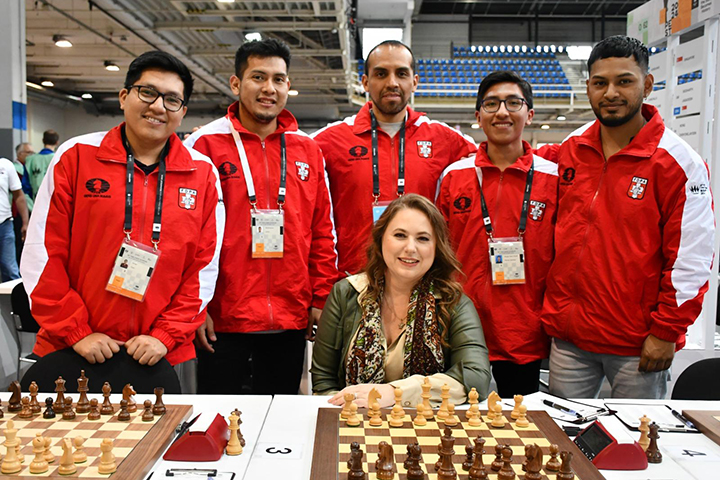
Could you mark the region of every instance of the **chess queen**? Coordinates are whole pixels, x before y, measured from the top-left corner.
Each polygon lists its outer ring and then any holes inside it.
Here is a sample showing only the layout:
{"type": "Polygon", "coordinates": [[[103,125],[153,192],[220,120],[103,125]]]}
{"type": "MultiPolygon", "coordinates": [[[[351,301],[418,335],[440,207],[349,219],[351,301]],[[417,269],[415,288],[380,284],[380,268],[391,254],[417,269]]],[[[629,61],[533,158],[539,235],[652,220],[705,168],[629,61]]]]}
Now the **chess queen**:
{"type": "Polygon", "coordinates": [[[367,264],[363,273],[346,278],[335,284],[323,312],[313,354],[312,380],[314,393],[333,395],[329,402],[335,405],[343,405],[345,394],[352,393],[359,407],[367,406],[367,395],[373,387],[381,393],[380,406],[393,405],[395,387],[403,388],[403,405],[415,405],[421,402],[421,385],[427,375],[432,385],[430,403],[439,404],[441,389],[445,383],[450,387],[450,402],[458,404],[463,403],[469,390],[475,386],[482,400],[487,396],[490,377],[488,355],[481,324],[474,306],[464,294],[455,277],[462,272],[448,240],[448,232],[442,215],[430,201],[416,194],[408,194],[393,201],[374,225],[367,253],[367,264]]]}

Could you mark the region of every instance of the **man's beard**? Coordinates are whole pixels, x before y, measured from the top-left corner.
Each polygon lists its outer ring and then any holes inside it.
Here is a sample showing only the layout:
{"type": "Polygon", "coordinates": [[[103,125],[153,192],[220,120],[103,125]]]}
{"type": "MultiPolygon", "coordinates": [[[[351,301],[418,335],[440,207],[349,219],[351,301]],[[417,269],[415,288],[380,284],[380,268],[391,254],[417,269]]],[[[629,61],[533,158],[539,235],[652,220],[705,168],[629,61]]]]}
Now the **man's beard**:
{"type": "Polygon", "coordinates": [[[609,118],[601,116],[601,107],[596,107],[592,105],[592,109],[596,117],[600,122],[603,125],[607,127],[618,127],[623,125],[630,121],[638,112],[642,107],[643,100],[642,96],[636,103],[626,103],[630,111],[625,116],[619,117],[613,117],[609,118]]]}
{"type": "MultiPolygon", "coordinates": [[[[402,92],[397,92],[401,95],[402,101],[396,105],[392,106],[392,103],[388,106],[383,106],[383,104],[375,99],[372,99],[373,103],[373,108],[377,108],[379,111],[388,116],[395,115],[403,111],[409,103],[409,99],[405,99],[402,92]]],[[[380,98],[382,101],[382,93],[380,98]]]]}

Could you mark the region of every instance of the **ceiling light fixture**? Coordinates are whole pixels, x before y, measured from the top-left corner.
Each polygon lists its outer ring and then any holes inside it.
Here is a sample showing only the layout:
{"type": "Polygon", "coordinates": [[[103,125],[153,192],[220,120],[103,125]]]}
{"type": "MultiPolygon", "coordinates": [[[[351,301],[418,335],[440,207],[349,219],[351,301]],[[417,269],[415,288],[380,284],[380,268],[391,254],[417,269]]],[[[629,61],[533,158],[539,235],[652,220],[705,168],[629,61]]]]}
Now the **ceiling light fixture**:
{"type": "Polygon", "coordinates": [[[541,129],[546,130],[550,129],[550,125],[546,124],[543,124],[541,127],[541,129]]]}
{"type": "Polygon", "coordinates": [[[559,121],[564,121],[566,120],[566,116],[562,115],[558,115],[556,119],[559,121]]]}
{"type": "Polygon", "coordinates": [[[50,80],[43,80],[42,82],[41,80],[41,85],[45,87],[53,87],[54,85],[54,83],[50,80]]]}
{"type": "Polygon", "coordinates": [[[480,127],[481,126],[477,123],[473,123],[472,125],[471,123],[471,128],[474,129],[479,129],[480,127]]]}
{"type": "Polygon", "coordinates": [[[292,89],[288,91],[288,95],[291,96],[295,96],[299,95],[299,91],[294,89],[292,89]]]}
{"type": "Polygon", "coordinates": [[[65,36],[55,34],[57,35],[53,35],[53,41],[57,47],[64,48],[69,48],[73,46],[73,45],[65,36]]]}
{"type": "Polygon", "coordinates": [[[30,87],[31,88],[39,90],[43,90],[44,89],[42,86],[32,82],[26,81],[26,86],[30,87]]]}
{"type": "Polygon", "coordinates": [[[118,72],[120,69],[118,65],[111,61],[107,60],[104,63],[105,69],[108,71],[114,72],[118,72]]]}
{"type": "Polygon", "coordinates": [[[88,93],[83,93],[85,94],[82,94],[81,98],[86,99],[91,99],[93,98],[92,94],[88,93]]]}
{"type": "Polygon", "coordinates": [[[249,42],[252,41],[261,41],[262,37],[260,33],[258,32],[250,32],[245,34],[245,40],[249,42]]]}

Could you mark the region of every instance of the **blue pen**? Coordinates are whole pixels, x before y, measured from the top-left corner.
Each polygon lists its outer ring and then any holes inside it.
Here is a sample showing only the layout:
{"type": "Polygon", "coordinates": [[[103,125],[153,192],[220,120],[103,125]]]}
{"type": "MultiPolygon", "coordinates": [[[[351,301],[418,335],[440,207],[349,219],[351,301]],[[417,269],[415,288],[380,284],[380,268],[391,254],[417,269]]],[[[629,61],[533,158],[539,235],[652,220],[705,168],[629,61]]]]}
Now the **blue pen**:
{"type": "Polygon", "coordinates": [[[582,415],[575,411],[567,407],[558,404],[544,398],[543,403],[548,406],[555,409],[567,414],[574,415],[579,418],[582,418],[582,415]]]}

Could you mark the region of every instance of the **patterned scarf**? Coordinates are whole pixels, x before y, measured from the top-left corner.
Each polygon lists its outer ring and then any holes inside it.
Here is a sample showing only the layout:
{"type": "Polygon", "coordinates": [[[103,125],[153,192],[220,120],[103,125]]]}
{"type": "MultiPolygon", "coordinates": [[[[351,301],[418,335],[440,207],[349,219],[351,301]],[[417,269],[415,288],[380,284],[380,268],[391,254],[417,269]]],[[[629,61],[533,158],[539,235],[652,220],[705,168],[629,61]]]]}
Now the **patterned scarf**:
{"type": "MultiPolygon", "coordinates": [[[[403,350],[404,359],[403,379],[415,374],[428,375],[444,371],[444,357],[438,323],[435,318],[435,306],[434,285],[432,280],[424,279],[413,290],[410,297],[403,350]]],[[[354,344],[350,348],[350,353],[346,362],[346,385],[366,383],[385,383],[385,361],[387,345],[383,332],[380,304],[384,294],[384,280],[380,285],[379,300],[361,299],[363,314],[354,344]]]]}

